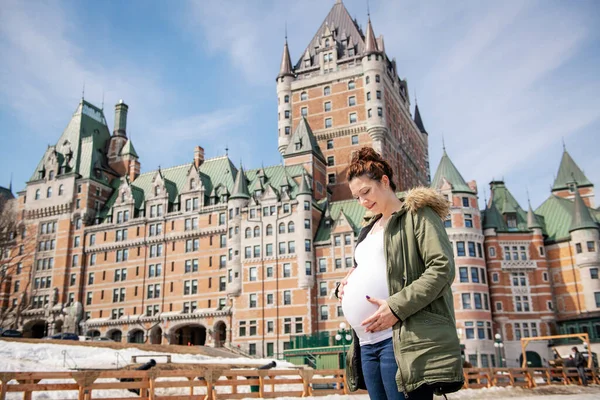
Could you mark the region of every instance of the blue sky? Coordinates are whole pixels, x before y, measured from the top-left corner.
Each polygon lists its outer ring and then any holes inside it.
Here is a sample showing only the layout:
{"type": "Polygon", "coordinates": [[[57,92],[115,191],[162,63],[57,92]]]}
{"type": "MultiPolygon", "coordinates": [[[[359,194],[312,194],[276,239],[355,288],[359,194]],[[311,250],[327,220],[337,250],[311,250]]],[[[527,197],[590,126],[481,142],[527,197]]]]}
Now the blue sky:
{"type": "MultiPolygon", "coordinates": [[[[336,0],[305,0],[294,2],[273,0],[131,1],[118,2],[42,1],[1,0],[0,19],[0,185],[7,186],[12,172],[14,190],[22,190],[48,144],[55,144],[80,99],[84,82],[86,100],[100,106],[104,94],[105,114],[112,131],[115,103],[122,98],[129,106],[128,128],[145,171],[190,162],[195,144],[205,147],[207,158],[224,154],[227,145],[231,159],[250,168],[278,164],[275,82],[283,45],[286,20],[291,57],[295,63],[336,0]]],[[[442,155],[442,135],[449,155],[466,180],[477,180],[481,203],[489,194],[488,181],[501,178],[525,208],[528,190],[535,208],[547,197],[562,154],[562,142],[590,180],[600,189],[600,76],[600,1],[422,1],[370,0],[371,17],[376,35],[383,34],[388,55],[397,59],[399,76],[407,78],[413,105],[415,91],[429,137],[432,176],[442,155]]],[[[366,27],[367,12],[365,0],[344,0],[349,12],[366,27]]]]}

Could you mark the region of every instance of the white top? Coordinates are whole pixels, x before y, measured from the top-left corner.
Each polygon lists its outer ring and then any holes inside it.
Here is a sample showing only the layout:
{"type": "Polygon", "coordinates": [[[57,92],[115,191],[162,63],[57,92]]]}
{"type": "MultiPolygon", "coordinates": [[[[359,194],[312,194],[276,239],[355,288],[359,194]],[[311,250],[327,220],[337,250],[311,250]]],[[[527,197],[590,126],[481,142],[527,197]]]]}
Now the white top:
{"type": "Polygon", "coordinates": [[[360,242],[355,251],[356,268],[349,277],[344,290],[342,305],[345,318],[352,327],[358,336],[360,345],[377,343],[392,337],[392,328],[372,333],[367,333],[361,323],[378,310],[378,306],[367,301],[366,296],[386,300],[389,296],[387,281],[387,270],[384,253],[384,230],[382,229],[375,233],[367,235],[364,240],[360,242]]]}

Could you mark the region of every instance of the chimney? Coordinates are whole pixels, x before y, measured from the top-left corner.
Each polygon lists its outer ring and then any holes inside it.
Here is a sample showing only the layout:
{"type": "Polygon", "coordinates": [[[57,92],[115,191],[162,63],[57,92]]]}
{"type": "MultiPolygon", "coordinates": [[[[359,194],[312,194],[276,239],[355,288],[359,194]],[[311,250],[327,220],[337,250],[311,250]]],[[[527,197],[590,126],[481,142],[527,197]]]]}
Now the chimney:
{"type": "Polygon", "coordinates": [[[200,146],[196,146],[194,152],[194,164],[196,168],[198,168],[203,164],[205,155],[204,154],[204,149],[200,146]]]}
{"type": "Polygon", "coordinates": [[[115,116],[113,136],[121,136],[126,137],[126,127],[127,121],[128,105],[124,103],[122,99],[115,105],[115,116]]]}
{"type": "Polygon", "coordinates": [[[128,173],[129,181],[132,182],[140,175],[140,163],[136,159],[132,158],[129,163],[129,168],[128,173]]]}

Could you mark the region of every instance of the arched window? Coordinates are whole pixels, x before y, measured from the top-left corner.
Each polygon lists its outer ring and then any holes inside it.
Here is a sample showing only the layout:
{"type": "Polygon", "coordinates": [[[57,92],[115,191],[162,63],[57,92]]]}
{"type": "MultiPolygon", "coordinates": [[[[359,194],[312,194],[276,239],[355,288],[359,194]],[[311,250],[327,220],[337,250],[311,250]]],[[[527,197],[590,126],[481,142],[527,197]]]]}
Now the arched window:
{"type": "Polygon", "coordinates": [[[327,39],[325,41],[325,46],[326,48],[330,46],[330,41],[331,40],[327,39]]]}
{"type": "Polygon", "coordinates": [[[35,200],[41,199],[40,198],[40,189],[37,189],[35,193],[35,200]]]}
{"type": "Polygon", "coordinates": [[[50,198],[52,195],[52,187],[48,187],[47,190],[47,198],[50,198]]]}
{"type": "Polygon", "coordinates": [[[293,221],[290,221],[288,225],[288,233],[293,233],[295,230],[295,225],[293,221]]]}
{"type": "Polygon", "coordinates": [[[160,188],[157,184],[157,186],[155,186],[155,196],[158,196],[160,193],[160,188]]]}
{"type": "Polygon", "coordinates": [[[195,179],[192,178],[190,181],[190,189],[194,189],[196,188],[196,184],[195,179]]]}
{"type": "Polygon", "coordinates": [[[279,224],[279,228],[278,229],[279,233],[281,234],[285,233],[285,225],[283,222],[279,224]]]}
{"type": "Polygon", "coordinates": [[[259,237],[260,235],[260,229],[257,225],[254,229],[254,237],[259,237]]]}
{"type": "Polygon", "coordinates": [[[271,224],[268,224],[266,228],[266,234],[267,236],[271,236],[273,233],[273,228],[271,224]]]}
{"type": "Polygon", "coordinates": [[[348,90],[352,90],[355,89],[355,80],[354,82],[353,80],[348,82],[348,90]]]}
{"type": "Polygon", "coordinates": [[[330,86],[326,86],[324,89],[324,96],[327,96],[331,94],[331,90],[330,86]]]}
{"type": "Polygon", "coordinates": [[[252,237],[252,233],[251,228],[246,228],[245,231],[245,238],[250,238],[252,237]]]}
{"type": "Polygon", "coordinates": [[[289,103],[289,95],[285,95],[284,98],[284,103],[289,103]]]}
{"type": "Polygon", "coordinates": [[[58,195],[60,196],[63,195],[64,191],[64,188],[62,184],[59,187],[58,195]]]}
{"type": "Polygon", "coordinates": [[[52,169],[49,173],[49,180],[52,180],[54,177],[54,172],[52,169]]]}
{"type": "Polygon", "coordinates": [[[307,92],[303,91],[300,96],[301,101],[304,101],[308,99],[308,97],[307,92]]]}

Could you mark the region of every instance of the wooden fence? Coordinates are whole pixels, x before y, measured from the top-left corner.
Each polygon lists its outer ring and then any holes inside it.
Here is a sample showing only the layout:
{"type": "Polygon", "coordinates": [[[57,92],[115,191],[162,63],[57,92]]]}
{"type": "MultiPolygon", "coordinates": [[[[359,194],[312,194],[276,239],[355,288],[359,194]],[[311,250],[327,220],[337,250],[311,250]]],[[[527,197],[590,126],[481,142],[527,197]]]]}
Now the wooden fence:
{"type": "MultiPolygon", "coordinates": [[[[103,393],[101,397],[120,400],[130,399],[132,395],[126,396],[128,389],[137,389],[140,398],[153,400],[218,399],[301,397],[348,393],[344,380],[344,370],[337,369],[325,370],[315,370],[308,368],[259,370],[250,368],[232,369],[225,365],[218,366],[213,364],[192,369],[178,370],[98,370],[59,372],[0,372],[0,400],[5,400],[8,393],[21,392],[23,400],[31,400],[33,393],[40,392],[74,391],[70,397],[82,400],[93,399],[94,390],[115,390],[115,393],[103,393]]],[[[465,388],[478,388],[496,386],[518,386],[530,388],[542,385],[561,385],[580,384],[577,370],[573,368],[473,368],[464,370],[465,380],[465,388]]],[[[600,383],[600,370],[596,368],[587,372],[590,383],[600,383]]]]}

